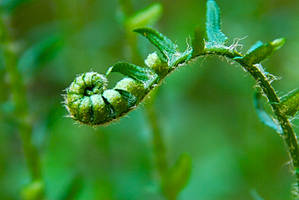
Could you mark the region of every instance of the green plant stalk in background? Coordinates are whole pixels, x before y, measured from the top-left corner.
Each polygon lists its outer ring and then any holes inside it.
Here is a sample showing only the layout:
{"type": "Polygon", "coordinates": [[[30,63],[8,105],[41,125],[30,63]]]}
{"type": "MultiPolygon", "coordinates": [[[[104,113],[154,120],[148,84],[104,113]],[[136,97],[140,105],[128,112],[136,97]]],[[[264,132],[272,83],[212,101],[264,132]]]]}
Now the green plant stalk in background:
{"type": "Polygon", "coordinates": [[[156,94],[154,93],[153,93],[148,101],[145,105],[145,110],[152,133],[152,143],[154,151],[154,155],[157,169],[159,173],[160,178],[162,179],[166,174],[168,170],[168,166],[166,154],[166,148],[165,143],[163,139],[161,128],[159,125],[159,122],[157,116],[156,110],[153,104],[154,104],[154,99],[156,99],[152,96],[156,94]]]}
{"type": "Polygon", "coordinates": [[[42,176],[40,158],[37,149],[32,142],[32,126],[33,126],[28,110],[28,104],[26,96],[26,89],[21,75],[17,68],[17,56],[13,48],[14,43],[8,32],[8,25],[9,21],[3,13],[0,13],[0,33],[2,48],[4,54],[6,70],[10,81],[10,85],[12,94],[12,99],[14,103],[15,108],[15,112],[17,119],[18,129],[20,133],[25,158],[31,178],[31,184],[27,186],[23,192],[23,199],[39,199],[43,196],[43,191],[42,176]],[[36,196],[32,196],[34,192],[36,196]]]}
{"type": "MultiPolygon", "coordinates": [[[[134,13],[132,8],[132,4],[131,0],[119,0],[121,8],[124,14],[124,20],[123,25],[126,32],[127,37],[128,45],[130,49],[132,60],[134,63],[134,59],[138,64],[142,64],[141,62],[140,53],[138,47],[137,38],[133,31],[136,27],[140,26],[147,25],[154,22],[161,14],[162,10],[161,5],[157,4],[152,5],[138,12],[134,13]]],[[[167,166],[166,149],[161,130],[159,126],[157,115],[154,106],[155,96],[156,92],[152,94],[145,107],[145,110],[152,133],[154,154],[157,168],[161,179],[165,174],[167,170],[167,166]]]]}
{"type": "MultiPolygon", "coordinates": [[[[119,0],[120,7],[123,14],[123,25],[126,33],[130,54],[134,63],[142,64],[140,54],[138,47],[137,38],[133,31],[136,28],[140,26],[144,26],[155,22],[162,12],[162,6],[159,4],[153,4],[146,8],[134,14],[131,0],[119,0]]],[[[147,99],[147,103],[145,105],[145,111],[148,121],[152,135],[152,142],[154,154],[154,158],[156,166],[159,176],[161,188],[166,198],[170,200],[172,199],[176,199],[176,195],[172,197],[169,196],[165,193],[163,184],[168,172],[168,165],[166,153],[166,148],[161,129],[154,104],[156,95],[158,91],[158,87],[150,96],[151,97],[147,99]]]]}
{"type": "Polygon", "coordinates": [[[132,34],[132,29],[127,25],[130,21],[129,19],[133,14],[133,6],[131,0],[119,0],[120,9],[121,11],[122,17],[121,21],[124,28],[126,37],[128,44],[129,51],[131,59],[133,63],[139,63],[142,61],[139,50],[138,51],[137,38],[135,34],[132,34]]]}

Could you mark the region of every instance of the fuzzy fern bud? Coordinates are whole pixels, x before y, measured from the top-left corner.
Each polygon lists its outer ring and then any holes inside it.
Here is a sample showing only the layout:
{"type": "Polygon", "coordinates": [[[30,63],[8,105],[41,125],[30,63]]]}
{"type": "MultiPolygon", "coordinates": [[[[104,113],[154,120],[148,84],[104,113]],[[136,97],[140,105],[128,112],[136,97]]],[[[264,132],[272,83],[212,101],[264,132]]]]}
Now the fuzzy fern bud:
{"type": "Polygon", "coordinates": [[[152,87],[158,80],[158,76],[151,68],[142,68],[138,66],[126,63],[118,63],[108,69],[107,76],[112,72],[119,72],[127,76],[118,82],[113,89],[107,89],[108,81],[105,75],[94,72],[90,72],[84,73],[76,77],[75,79],[66,90],[65,101],[65,105],[69,113],[69,116],[80,123],[90,125],[92,126],[106,124],[120,117],[134,108],[142,100],[152,87]]]}
{"type": "Polygon", "coordinates": [[[108,120],[111,118],[111,111],[108,106],[105,102],[105,100],[102,96],[103,91],[107,88],[107,80],[105,76],[94,72],[88,72],[80,75],[76,77],[67,90],[67,94],[65,96],[65,103],[66,107],[69,112],[71,118],[82,123],[93,125],[99,124],[108,120]]]}

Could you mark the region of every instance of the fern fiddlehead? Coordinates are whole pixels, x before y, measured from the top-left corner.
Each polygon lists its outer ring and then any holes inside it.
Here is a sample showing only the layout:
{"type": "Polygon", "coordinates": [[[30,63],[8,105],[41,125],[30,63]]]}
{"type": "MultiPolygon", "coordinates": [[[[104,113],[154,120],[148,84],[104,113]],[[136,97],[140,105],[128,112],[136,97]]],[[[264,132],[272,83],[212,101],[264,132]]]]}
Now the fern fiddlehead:
{"type": "Polygon", "coordinates": [[[90,72],[84,73],[76,77],[75,79],[66,90],[65,101],[66,108],[73,119],[81,123],[91,125],[99,125],[108,123],[122,116],[136,107],[153,88],[159,84],[159,83],[171,69],[166,63],[162,61],[156,53],[154,53],[149,55],[145,62],[147,66],[143,67],[127,63],[118,63],[109,68],[105,75],[94,72],[90,72]],[[119,72],[126,76],[126,77],[121,80],[111,89],[107,89],[108,82],[107,77],[113,72],[119,72]]]}

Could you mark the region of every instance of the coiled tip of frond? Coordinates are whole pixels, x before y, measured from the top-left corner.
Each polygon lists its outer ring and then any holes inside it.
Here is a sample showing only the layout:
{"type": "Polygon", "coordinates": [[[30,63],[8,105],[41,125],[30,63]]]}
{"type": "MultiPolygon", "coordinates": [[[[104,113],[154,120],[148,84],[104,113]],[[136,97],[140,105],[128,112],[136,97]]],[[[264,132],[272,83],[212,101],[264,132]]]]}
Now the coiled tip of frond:
{"type": "Polygon", "coordinates": [[[71,118],[83,124],[95,126],[109,123],[113,120],[118,118],[126,113],[136,106],[136,105],[145,95],[145,89],[143,84],[131,78],[126,77],[119,81],[113,89],[107,89],[108,81],[104,75],[94,72],[87,72],[76,77],[75,79],[66,90],[66,94],[64,96],[65,101],[64,102],[71,118]]]}

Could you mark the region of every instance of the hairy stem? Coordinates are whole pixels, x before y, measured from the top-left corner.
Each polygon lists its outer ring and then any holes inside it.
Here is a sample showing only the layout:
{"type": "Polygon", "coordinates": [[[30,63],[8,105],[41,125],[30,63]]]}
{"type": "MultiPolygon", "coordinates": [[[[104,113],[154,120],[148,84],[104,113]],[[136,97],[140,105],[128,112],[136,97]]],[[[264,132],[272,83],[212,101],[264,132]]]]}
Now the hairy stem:
{"type": "MultiPolygon", "coordinates": [[[[281,111],[279,106],[280,100],[277,94],[272,86],[270,81],[257,65],[248,65],[240,60],[236,61],[254,78],[268,100],[273,112],[275,115],[283,131],[282,137],[284,141],[287,146],[290,157],[294,170],[293,170],[296,176],[297,190],[299,190],[299,149],[296,135],[288,117],[281,111]]],[[[211,55],[217,55],[224,56],[231,59],[242,56],[242,54],[236,51],[232,52],[228,50],[224,49],[214,49],[197,56],[196,57],[200,56],[211,55]]]]}
{"type": "Polygon", "coordinates": [[[28,111],[28,103],[26,97],[26,91],[25,86],[20,73],[17,68],[17,56],[12,48],[13,44],[13,41],[8,33],[8,26],[4,18],[5,16],[1,15],[0,19],[1,35],[1,39],[2,47],[4,55],[6,70],[10,80],[10,85],[11,89],[12,97],[15,107],[15,113],[17,117],[18,127],[20,134],[22,142],[24,154],[31,177],[32,180],[36,180],[41,179],[41,170],[40,161],[37,149],[33,144],[31,139],[32,133],[32,124],[28,111]]]}
{"type": "Polygon", "coordinates": [[[245,69],[250,73],[257,82],[260,87],[262,88],[263,92],[267,98],[275,115],[276,115],[278,121],[282,128],[283,132],[282,137],[287,145],[290,156],[294,169],[294,171],[296,175],[297,183],[299,183],[299,151],[297,139],[296,135],[292,126],[289,119],[282,113],[279,106],[280,100],[279,98],[267,77],[259,70],[259,68],[254,65],[250,66],[242,62],[239,62],[242,66],[245,69]]]}

